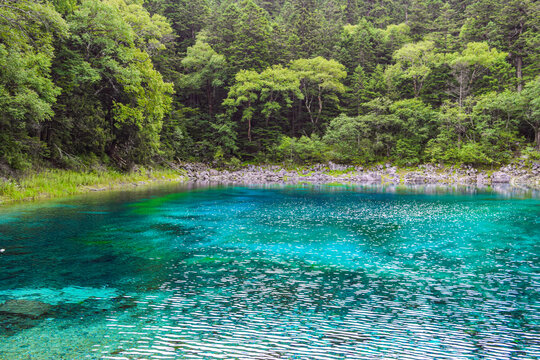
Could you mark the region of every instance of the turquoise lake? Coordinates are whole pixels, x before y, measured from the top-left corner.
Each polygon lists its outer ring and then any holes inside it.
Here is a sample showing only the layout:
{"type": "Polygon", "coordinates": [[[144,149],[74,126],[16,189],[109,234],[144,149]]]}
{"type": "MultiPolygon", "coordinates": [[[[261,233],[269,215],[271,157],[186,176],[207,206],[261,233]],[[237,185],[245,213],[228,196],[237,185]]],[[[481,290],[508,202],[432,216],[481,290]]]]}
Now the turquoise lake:
{"type": "Polygon", "coordinates": [[[0,359],[473,359],[540,359],[540,200],[539,196],[476,190],[433,191],[425,192],[421,189],[306,185],[302,186],[262,186],[172,187],[134,192],[98,194],[57,201],[0,207],[0,303],[10,300],[34,300],[53,305],[46,315],[37,319],[0,315],[0,359]]]}

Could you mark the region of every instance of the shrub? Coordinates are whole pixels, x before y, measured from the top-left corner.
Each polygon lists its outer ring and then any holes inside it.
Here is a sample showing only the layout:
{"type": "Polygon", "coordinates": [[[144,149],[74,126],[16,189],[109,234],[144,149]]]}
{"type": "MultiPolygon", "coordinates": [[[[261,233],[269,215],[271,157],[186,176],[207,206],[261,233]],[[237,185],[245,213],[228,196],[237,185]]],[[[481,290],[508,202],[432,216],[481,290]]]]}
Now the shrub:
{"type": "Polygon", "coordinates": [[[285,136],[281,138],[281,139],[274,151],[276,160],[292,163],[320,163],[328,160],[327,151],[328,153],[328,148],[317,135],[313,134],[311,137],[303,136],[299,138],[293,138],[285,136]]]}

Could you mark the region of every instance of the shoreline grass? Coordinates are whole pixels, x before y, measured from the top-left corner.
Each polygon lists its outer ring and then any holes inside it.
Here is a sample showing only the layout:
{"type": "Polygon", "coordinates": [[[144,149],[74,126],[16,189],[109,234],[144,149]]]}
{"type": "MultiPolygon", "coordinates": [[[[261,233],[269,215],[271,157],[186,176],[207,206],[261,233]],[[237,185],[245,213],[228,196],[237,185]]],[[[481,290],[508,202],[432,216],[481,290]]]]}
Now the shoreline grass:
{"type": "Polygon", "coordinates": [[[0,205],[16,202],[31,201],[41,199],[50,199],[96,191],[114,190],[125,188],[130,186],[172,181],[186,181],[187,177],[174,169],[141,169],[135,172],[125,173],[114,170],[82,172],[78,171],[53,169],[27,175],[17,179],[10,179],[6,181],[0,181],[0,205]]]}

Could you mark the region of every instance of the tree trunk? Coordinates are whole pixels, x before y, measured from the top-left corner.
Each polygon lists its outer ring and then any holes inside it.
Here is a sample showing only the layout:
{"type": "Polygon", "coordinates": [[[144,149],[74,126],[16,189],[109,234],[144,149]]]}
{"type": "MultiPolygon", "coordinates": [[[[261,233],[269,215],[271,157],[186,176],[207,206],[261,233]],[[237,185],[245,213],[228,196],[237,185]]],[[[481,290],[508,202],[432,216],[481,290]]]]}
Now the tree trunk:
{"type": "Polygon", "coordinates": [[[320,94],[319,94],[318,98],[319,106],[317,118],[316,122],[317,124],[319,120],[322,112],[323,106],[322,98],[320,94]]]}
{"type": "Polygon", "coordinates": [[[522,91],[522,74],[523,60],[521,56],[517,56],[515,61],[516,67],[516,76],[518,80],[517,89],[518,93],[522,91]]]}
{"type": "Polygon", "coordinates": [[[463,71],[462,69],[460,73],[459,88],[459,107],[462,107],[463,93],[463,81],[464,83],[463,75],[463,71]]]}
{"type": "Polygon", "coordinates": [[[250,143],[252,141],[251,134],[251,118],[252,117],[248,118],[248,139],[250,143]]]}
{"type": "Polygon", "coordinates": [[[309,117],[312,124],[315,125],[315,121],[311,110],[311,99],[309,103],[308,102],[306,98],[305,102],[306,108],[308,112],[309,117]]]}
{"type": "Polygon", "coordinates": [[[305,83],[302,84],[302,85],[304,89],[304,102],[311,122],[315,125],[315,123],[311,109],[311,104],[312,106],[313,99],[309,97],[305,83]]]}
{"type": "Polygon", "coordinates": [[[540,150],[540,127],[536,127],[538,128],[535,128],[535,140],[536,148],[539,152],[540,150]]]}
{"type": "MultiPolygon", "coordinates": [[[[248,118],[248,139],[250,143],[252,141],[251,134],[251,113],[248,118]]],[[[249,101],[248,104],[248,108],[251,108],[251,101],[249,101]]]]}
{"type": "Polygon", "coordinates": [[[208,83],[207,86],[207,97],[209,113],[210,117],[214,116],[213,115],[213,103],[212,88],[208,83]]]}

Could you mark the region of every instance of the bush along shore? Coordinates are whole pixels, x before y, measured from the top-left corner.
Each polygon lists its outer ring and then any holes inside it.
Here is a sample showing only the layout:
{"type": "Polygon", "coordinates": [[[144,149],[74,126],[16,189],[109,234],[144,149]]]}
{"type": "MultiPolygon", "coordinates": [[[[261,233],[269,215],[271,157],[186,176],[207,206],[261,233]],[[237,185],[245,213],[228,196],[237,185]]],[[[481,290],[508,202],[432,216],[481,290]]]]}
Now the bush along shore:
{"type": "Polygon", "coordinates": [[[201,163],[185,163],[171,164],[171,168],[138,168],[126,174],[115,170],[78,172],[71,170],[47,170],[15,178],[0,178],[0,204],[18,201],[27,201],[60,197],[91,192],[128,189],[149,185],[169,182],[213,184],[293,184],[310,183],[315,184],[416,185],[429,184],[471,186],[507,185],[540,190],[540,162],[531,162],[520,161],[495,169],[478,169],[469,165],[447,166],[427,164],[406,168],[399,168],[389,163],[370,167],[346,165],[332,163],[297,166],[269,165],[249,165],[217,167],[201,163]]]}

